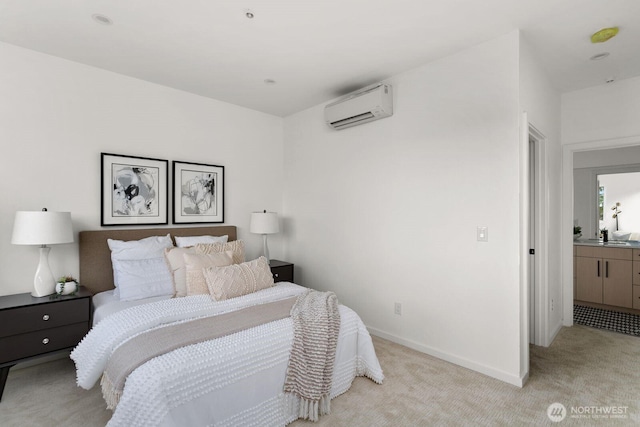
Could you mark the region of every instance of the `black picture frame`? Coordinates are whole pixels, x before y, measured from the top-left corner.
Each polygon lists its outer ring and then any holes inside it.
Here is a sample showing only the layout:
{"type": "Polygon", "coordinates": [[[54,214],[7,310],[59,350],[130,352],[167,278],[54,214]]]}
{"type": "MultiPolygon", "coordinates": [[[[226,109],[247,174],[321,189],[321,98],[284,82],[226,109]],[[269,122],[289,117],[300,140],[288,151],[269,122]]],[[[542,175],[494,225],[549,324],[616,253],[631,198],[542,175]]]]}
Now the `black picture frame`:
{"type": "Polygon", "coordinates": [[[148,225],[168,225],[168,160],[107,153],[101,153],[101,226],[148,225]]]}
{"type": "Polygon", "coordinates": [[[224,166],[180,161],[173,161],[173,224],[182,224],[219,223],[224,223],[224,166]]]}

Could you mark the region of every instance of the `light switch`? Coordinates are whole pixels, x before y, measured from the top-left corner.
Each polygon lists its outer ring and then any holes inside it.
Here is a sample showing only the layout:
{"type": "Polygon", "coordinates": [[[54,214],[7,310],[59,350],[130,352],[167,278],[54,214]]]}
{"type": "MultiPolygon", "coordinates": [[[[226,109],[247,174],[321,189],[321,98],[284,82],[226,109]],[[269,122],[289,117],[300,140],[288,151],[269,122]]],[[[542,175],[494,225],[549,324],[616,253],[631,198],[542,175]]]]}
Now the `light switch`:
{"type": "Polygon", "coordinates": [[[484,242],[488,242],[488,227],[484,226],[478,226],[477,229],[477,241],[484,242]]]}

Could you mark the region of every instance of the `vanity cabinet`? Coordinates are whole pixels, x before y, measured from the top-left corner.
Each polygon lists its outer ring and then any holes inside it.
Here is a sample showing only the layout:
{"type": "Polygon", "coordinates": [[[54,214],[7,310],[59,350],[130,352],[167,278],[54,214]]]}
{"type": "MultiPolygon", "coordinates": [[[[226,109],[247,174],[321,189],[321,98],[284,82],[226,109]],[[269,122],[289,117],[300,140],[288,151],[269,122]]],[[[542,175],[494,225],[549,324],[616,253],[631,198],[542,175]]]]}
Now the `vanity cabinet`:
{"type": "Polygon", "coordinates": [[[633,250],[624,248],[613,248],[589,246],[576,246],[576,299],[582,301],[621,307],[630,308],[634,307],[634,289],[633,285],[634,275],[634,263],[633,250]]]}
{"type": "Polygon", "coordinates": [[[640,310],[640,249],[633,249],[633,277],[632,281],[633,285],[633,301],[632,306],[633,309],[640,310]]]}

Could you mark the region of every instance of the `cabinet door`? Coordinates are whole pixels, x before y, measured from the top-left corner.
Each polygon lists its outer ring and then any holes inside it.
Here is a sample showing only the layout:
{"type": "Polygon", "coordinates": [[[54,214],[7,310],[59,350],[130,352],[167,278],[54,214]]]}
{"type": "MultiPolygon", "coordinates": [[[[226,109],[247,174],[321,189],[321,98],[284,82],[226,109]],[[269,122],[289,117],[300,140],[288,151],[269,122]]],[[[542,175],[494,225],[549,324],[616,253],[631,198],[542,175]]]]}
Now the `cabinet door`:
{"type": "Polygon", "coordinates": [[[632,261],[608,259],[604,259],[603,299],[603,303],[608,305],[631,308],[633,300],[632,273],[632,261]]]}
{"type": "Polygon", "coordinates": [[[634,259],[633,264],[633,279],[632,281],[634,285],[640,285],[640,261],[634,259]]]}
{"type": "Polygon", "coordinates": [[[577,278],[576,289],[577,287],[576,299],[581,301],[599,303],[603,303],[603,260],[596,258],[580,257],[576,257],[576,274],[577,278]]]}

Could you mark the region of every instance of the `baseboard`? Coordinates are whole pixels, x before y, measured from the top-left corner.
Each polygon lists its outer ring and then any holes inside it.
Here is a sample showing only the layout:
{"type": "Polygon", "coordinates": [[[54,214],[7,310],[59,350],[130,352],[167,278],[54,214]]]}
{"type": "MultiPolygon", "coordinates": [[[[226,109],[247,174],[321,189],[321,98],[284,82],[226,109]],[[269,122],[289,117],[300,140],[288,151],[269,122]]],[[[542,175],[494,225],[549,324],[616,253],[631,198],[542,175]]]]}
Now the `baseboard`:
{"type": "Polygon", "coordinates": [[[518,387],[522,387],[526,381],[528,374],[523,377],[516,376],[469,360],[439,350],[432,347],[417,343],[413,341],[404,339],[375,328],[366,326],[370,334],[393,342],[423,353],[433,356],[446,361],[480,373],[518,387]]]}
{"type": "Polygon", "coordinates": [[[548,338],[549,338],[548,341],[547,345],[544,347],[549,347],[553,342],[560,331],[563,327],[564,326],[562,322],[560,322],[557,326],[556,324],[556,328],[552,330],[548,338]]]}

